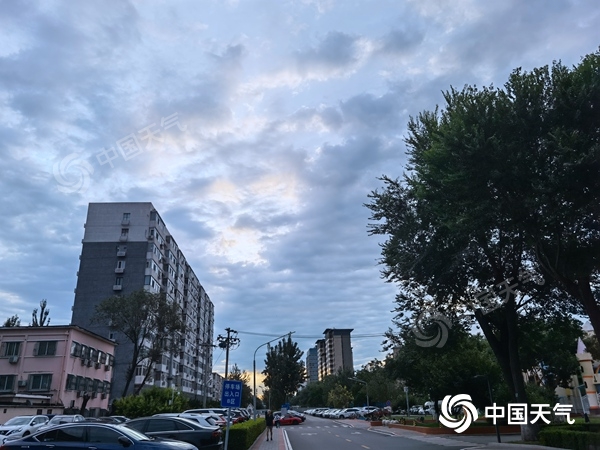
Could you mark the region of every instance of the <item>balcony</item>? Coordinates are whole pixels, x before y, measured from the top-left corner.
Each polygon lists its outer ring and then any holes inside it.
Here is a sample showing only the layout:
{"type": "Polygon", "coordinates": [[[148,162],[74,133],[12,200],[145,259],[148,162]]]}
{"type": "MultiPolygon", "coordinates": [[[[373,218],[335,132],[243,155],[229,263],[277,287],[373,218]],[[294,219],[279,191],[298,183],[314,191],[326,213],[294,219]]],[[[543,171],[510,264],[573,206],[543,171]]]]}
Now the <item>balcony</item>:
{"type": "Polygon", "coordinates": [[[122,289],[122,285],[113,285],[113,290],[116,291],[121,291],[122,289]]]}
{"type": "Polygon", "coordinates": [[[126,250],[118,250],[117,253],[117,257],[125,257],[126,255],[126,250]]]}
{"type": "Polygon", "coordinates": [[[115,269],[115,273],[121,274],[124,273],[124,268],[122,267],[118,267],[116,268],[115,269]]]}
{"type": "Polygon", "coordinates": [[[128,234],[121,234],[119,238],[119,241],[122,242],[126,242],[128,239],[128,234]]]}

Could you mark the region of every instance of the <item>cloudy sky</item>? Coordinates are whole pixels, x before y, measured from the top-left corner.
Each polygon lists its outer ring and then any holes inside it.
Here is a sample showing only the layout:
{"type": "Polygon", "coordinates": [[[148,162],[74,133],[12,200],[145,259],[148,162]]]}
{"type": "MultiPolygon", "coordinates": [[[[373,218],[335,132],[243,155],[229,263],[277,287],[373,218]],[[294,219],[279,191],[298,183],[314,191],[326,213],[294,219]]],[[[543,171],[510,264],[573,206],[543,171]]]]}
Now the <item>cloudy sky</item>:
{"type": "MultiPolygon", "coordinates": [[[[599,47],[600,4],[595,0],[369,0],[231,0],[157,1],[78,1],[0,2],[0,188],[2,193],[0,223],[0,321],[18,313],[25,325],[41,299],[48,299],[52,324],[69,324],[88,202],[152,201],[215,304],[215,338],[229,327],[238,331],[241,345],[230,354],[230,362],[251,372],[254,351],[260,344],[291,331],[304,352],[329,328],[353,328],[355,368],[381,357],[382,335],[390,325],[395,288],[380,279],[378,237],[368,237],[367,193],[381,186],[378,175],[400,176],[403,171],[407,120],[413,115],[442,103],[442,91],[453,86],[503,84],[514,67],[530,69],[559,60],[570,66],[599,47]]],[[[224,353],[215,350],[215,369],[224,371],[224,353]]],[[[258,352],[257,369],[263,369],[264,348],[258,352]]]]}

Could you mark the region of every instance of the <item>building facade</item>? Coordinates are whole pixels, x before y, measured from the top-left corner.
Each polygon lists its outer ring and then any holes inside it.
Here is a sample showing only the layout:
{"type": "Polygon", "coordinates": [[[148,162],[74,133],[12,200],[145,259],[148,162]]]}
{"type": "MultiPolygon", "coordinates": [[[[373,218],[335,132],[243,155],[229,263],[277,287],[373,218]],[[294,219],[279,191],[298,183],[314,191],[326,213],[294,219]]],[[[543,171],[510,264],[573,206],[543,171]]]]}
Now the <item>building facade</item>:
{"type": "Polygon", "coordinates": [[[318,358],[318,373],[319,380],[323,380],[326,376],[334,374],[339,370],[354,370],[352,349],[351,344],[351,333],[354,329],[337,329],[333,328],[324,330],[324,338],[316,341],[316,346],[318,358]]]}
{"type": "Polygon", "coordinates": [[[0,327],[0,409],[0,424],[17,415],[73,413],[85,410],[87,416],[97,416],[107,412],[109,403],[108,394],[110,390],[114,359],[115,343],[107,339],[75,326],[53,326],[29,327],[0,327]]]}
{"type": "Polygon", "coordinates": [[[157,211],[151,203],[89,203],[74,300],[71,323],[115,341],[118,345],[115,354],[115,371],[111,391],[111,398],[122,397],[125,387],[125,374],[130,363],[133,344],[123,336],[111,330],[108,323],[94,323],[95,307],[104,300],[114,295],[127,295],[143,289],[153,293],[164,293],[168,300],[178,305],[186,330],[173,338],[179,350],[171,353],[166,346],[160,362],[154,366],[152,373],[148,374],[148,362],[136,366],[134,382],[129,386],[127,394],[133,393],[134,389],[152,386],[176,388],[189,398],[200,399],[208,395],[208,386],[212,371],[212,348],[214,321],[214,305],[157,211]]]}
{"type": "Polygon", "coordinates": [[[319,375],[318,364],[319,360],[318,355],[318,350],[316,346],[312,348],[308,349],[307,353],[306,362],[306,370],[307,376],[306,383],[308,384],[312,382],[315,382],[319,380],[319,375]]]}

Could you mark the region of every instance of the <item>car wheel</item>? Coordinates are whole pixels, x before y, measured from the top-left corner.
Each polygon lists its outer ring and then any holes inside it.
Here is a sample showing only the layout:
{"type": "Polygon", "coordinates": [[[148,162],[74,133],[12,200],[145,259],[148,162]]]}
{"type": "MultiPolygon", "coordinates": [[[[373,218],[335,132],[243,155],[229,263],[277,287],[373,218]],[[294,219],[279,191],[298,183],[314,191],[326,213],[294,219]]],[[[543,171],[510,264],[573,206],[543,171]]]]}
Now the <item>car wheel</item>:
{"type": "Polygon", "coordinates": [[[29,431],[25,431],[23,434],[23,437],[28,436],[30,434],[29,431]]]}

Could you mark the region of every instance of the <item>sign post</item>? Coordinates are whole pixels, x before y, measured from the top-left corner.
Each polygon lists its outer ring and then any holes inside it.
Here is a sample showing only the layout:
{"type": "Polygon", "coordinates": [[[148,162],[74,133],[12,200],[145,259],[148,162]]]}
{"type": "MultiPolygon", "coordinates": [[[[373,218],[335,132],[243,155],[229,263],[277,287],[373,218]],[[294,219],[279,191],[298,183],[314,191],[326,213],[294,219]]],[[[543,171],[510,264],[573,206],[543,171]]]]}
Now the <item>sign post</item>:
{"type": "Polygon", "coordinates": [[[225,379],[223,382],[221,402],[221,406],[228,408],[226,431],[224,446],[224,450],[227,450],[228,446],[229,430],[230,426],[231,408],[241,408],[242,388],[242,381],[230,380],[225,379]]]}
{"type": "Polygon", "coordinates": [[[406,412],[407,418],[409,415],[409,397],[408,395],[409,389],[406,385],[404,388],[404,392],[406,393],[406,406],[407,404],[406,412]]]}

